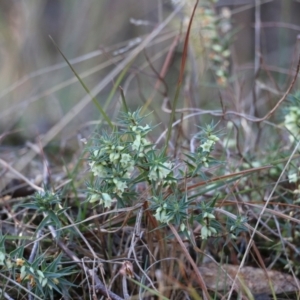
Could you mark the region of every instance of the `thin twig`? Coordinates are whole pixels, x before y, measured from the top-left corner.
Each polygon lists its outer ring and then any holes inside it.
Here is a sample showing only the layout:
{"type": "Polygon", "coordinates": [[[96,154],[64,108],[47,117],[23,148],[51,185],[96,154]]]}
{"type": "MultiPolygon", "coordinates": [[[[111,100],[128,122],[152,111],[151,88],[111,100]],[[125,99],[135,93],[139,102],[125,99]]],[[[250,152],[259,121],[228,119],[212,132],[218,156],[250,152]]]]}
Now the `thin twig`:
{"type": "MultiPolygon", "coordinates": [[[[19,287],[21,289],[22,289],[28,293],[34,296],[34,299],[39,300],[45,300],[41,298],[36,295],[31,291],[26,288],[14,280],[6,276],[0,272],[0,277],[1,277],[11,282],[15,285],[19,287]]],[[[13,299],[11,298],[6,298],[9,299],[13,299]]],[[[7,296],[9,297],[8,294],[7,296]]]]}
{"type": "Polygon", "coordinates": [[[138,267],[143,275],[147,278],[149,282],[153,289],[157,291],[157,290],[150,278],[143,269],[139,262],[135,249],[135,246],[137,242],[141,237],[142,235],[140,227],[141,227],[142,218],[144,211],[144,207],[142,206],[139,211],[136,218],[136,222],[134,230],[130,247],[127,257],[130,258],[132,252],[135,259],[135,262],[138,267]]]}
{"type": "Polygon", "coordinates": [[[196,277],[200,286],[204,292],[205,295],[207,299],[210,299],[210,297],[207,290],[206,285],[200,272],[197,266],[192,258],[189,253],[187,249],[182,240],[178,234],[175,228],[172,224],[168,224],[168,225],[175,237],[179,243],[188,260],[193,268],[196,275],[196,277]]]}
{"type": "Polygon", "coordinates": [[[1,164],[6,168],[12,173],[16,176],[21,179],[34,189],[34,190],[42,192],[44,191],[44,189],[34,184],[19,172],[14,168],[8,164],[8,163],[1,159],[0,160],[0,164],[1,164]]]}
{"type": "MultiPolygon", "coordinates": [[[[246,120],[253,122],[263,122],[270,118],[286,98],[291,91],[297,79],[300,67],[300,56],[297,65],[296,72],[291,83],[286,91],[282,97],[272,109],[262,118],[258,118],[241,113],[233,111],[228,111],[224,112],[221,110],[204,110],[196,108],[190,108],[176,109],[176,113],[183,112],[192,111],[192,113],[183,117],[183,120],[193,117],[197,115],[205,114],[209,114],[223,117],[230,114],[241,117],[246,120]]],[[[169,99],[165,98],[162,105],[162,110],[166,112],[170,113],[172,112],[166,105],[169,99]]],[[[166,128],[159,137],[156,141],[158,144],[166,134],[168,130],[166,128]]],[[[172,123],[172,127],[174,127],[182,121],[182,120],[178,120],[172,123]]]]}
{"type": "Polygon", "coordinates": [[[122,275],[122,281],[123,295],[125,300],[128,300],[130,297],[128,293],[127,282],[127,280],[126,275],[122,275]]]}
{"type": "MultiPolygon", "coordinates": [[[[32,264],[36,256],[38,249],[39,243],[39,239],[37,239],[34,242],[34,244],[31,251],[28,261],[31,265],[32,264]]],[[[41,235],[41,231],[40,229],[37,233],[37,238],[39,238],[41,235]]],[[[32,300],[33,299],[32,294],[29,294],[28,297],[29,300],[32,300]]],[[[30,291],[31,290],[31,286],[29,282],[27,285],[27,287],[30,291]]]]}
{"type": "Polygon", "coordinates": [[[5,292],[0,288],[0,293],[5,299],[10,300],[15,300],[11,297],[5,292]]]}

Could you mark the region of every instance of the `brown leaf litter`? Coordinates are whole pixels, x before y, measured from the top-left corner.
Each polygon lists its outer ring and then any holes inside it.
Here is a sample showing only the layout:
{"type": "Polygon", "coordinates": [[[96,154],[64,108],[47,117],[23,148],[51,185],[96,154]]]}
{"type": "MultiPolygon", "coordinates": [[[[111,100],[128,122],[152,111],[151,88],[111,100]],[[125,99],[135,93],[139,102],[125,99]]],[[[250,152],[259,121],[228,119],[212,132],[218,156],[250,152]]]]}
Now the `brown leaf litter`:
{"type": "MultiPolygon", "coordinates": [[[[239,293],[244,293],[248,289],[253,294],[272,294],[273,292],[276,294],[300,291],[300,281],[291,275],[277,271],[269,270],[265,270],[248,266],[241,268],[235,283],[234,290],[239,293]]],[[[239,267],[238,265],[232,265],[228,264],[220,265],[214,262],[210,262],[202,265],[198,268],[208,289],[221,292],[229,291],[232,285],[234,279],[238,271],[239,267]]]]}

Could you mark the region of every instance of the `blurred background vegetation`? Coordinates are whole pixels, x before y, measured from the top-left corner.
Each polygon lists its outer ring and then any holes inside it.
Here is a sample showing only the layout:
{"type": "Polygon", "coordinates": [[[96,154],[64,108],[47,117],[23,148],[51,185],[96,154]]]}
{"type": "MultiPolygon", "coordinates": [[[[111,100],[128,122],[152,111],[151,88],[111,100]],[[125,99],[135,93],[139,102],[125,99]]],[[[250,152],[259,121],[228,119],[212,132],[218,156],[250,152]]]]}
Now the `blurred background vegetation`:
{"type": "MultiPolygon", "coordinates": [[[[133,50],[154,30],[168,18],[179,4],[183,6],[162,29],[131,62],[128,71],[122,78],[120,85],[124,87],[127,100],[134,108],[143,105],[148,101],[149,109],[157,112],[159,122],[169,115],[159,110],[166,96],[171,97],[177,82],[182,49],[185,19],[190,16],[195,1],[147,0],[86,0],[82,1],[36,0],[25,1],[3,0],[0,4],[0,126],[2,132],[11,133],[2,142],[23,144],[25,140],[33,140],[38,136],[45,134],[81,101],[86,93],[49,38],[51,36],[91,90],[96,86],[133,50]],[[173,56],[169,63],[163,84],[156,86],[160,71],[170,51],[173,56]],[[171,52],[172,44],[176,36],[180,36],[181,42],[177,43],[171,52]],[[154,87],[157,92],[153,94],[154,87]]],[[[215,7],[218,13],[229,8],[232,39],[230,46],[229,88],[223,89],[215,83],[214,76],[206,62],[208,53],[197,48],[201,48],[197,19],[194,20],[191,47],[196,58],[203,65],[197,65],[184,84],[186,88],[180,101],[184,102],[183,98],[190,97],[198,108],[220,109],[219,92],[230,109],[241,111],[254,108],[249,114],[260,116],[270,109],[287,86],[291,74],[294,70],[299,50],[300,8],[300,1],[288,0],[259,1],[249,0],[218,0],[215,7]],[[258,83],[256,93],[257,99],[253,99],[253,87],[255,75],[258,83]]],[[[79,133],[84,135],[86,122],[100,119],[99,113],[91,102],[84,106],[55,133],[53,138],[70,140],[79,133]]],[[[102,106],[109,99],[106,111],[112,117],[117,111],[120,93],[116,91],[111,99],[109,95],[119,72],[108,78],[108,82],[95,96],[102,106]]],[[[190,55],[189,71],[193,65],[193,59],[190,55]]]]}

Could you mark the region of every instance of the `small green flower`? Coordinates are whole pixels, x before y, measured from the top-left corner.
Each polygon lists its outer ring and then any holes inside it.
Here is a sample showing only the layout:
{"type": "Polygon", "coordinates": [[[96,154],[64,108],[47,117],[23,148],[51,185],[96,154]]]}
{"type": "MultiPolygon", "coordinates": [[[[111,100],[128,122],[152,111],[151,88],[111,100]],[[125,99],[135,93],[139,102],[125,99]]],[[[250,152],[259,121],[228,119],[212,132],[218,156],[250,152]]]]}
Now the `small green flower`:
{"type": "Polygon", "coordinates": [[[142,154],[144,150],[144,147],[149,145],[150,143],[147,139],[141,136],[141,134],[137,134],[135,137],[135,139],[132,144],[132,148],[133,150],[138,151],[139,151],[141,155],[142,154]]]}
{"type": "Polygon", "coordinates": [[[141,135],[136,135],[134,142],[132,144],[132,149],[138,151],[140,149],[141,143],[141,135]]]}
{"type": "Polygon", "coordinates": [[[218,136],[211,134],[213,135],[209,135],[207,138],[215,143],[215,142],[219,141],[219,137],[216,137],[218,136]]]}
{"type": "Polygon", "coordinates": [[[98,201],[99,201],[99,205],[105,204],[104,205],[104,207],[107,208],[111,207],[112,201],[112,200],[111,196],[107,193],[94,193],[89,196],[89,202],[94,203],[98,201]]]}
{"type": "Polygon", "coordinates": [[[125,167],[131,164],[132,160],[131,156],[127,153],[122,153],[121,157],[120,162],[121,163],[123,167],[125,167]]]}
{"type": "Polygon", "coordinates": [[[214,142],[210,140],[207,140],[206,142],[201,145],[200,146],[204,152],[210,152],[211,150],[212,145],[213,147],[214,142]]]}
{"type": "Polygon", "coordinates": [[[206,212],[204,212],[203,217],[203,218],[214,219],[215,219],[215,216],[213,214],[206,212]]]}
{"type": "Polygon", "coordinates": [[[180,230],[183,231],[187,228],[186,227],[184,223],[181,223],[180,226],[180,230]]]}
{"type": "Polygon", "coordinates": [[[113,181],[114,185],[115,184],[116,188],[116,192],[120,197],[124,191],[127,187],[127,183],[125,181],[121,180],[118,178],[114,178],[113,181]]]}
{"type": "Polygon", "coordinates": [[[143,136],[147,134],[150,130],[151,132],[151,127],[148,125],[143,126],[139,125],[140,126],[132,125],[130,127],[131,131],[138,134],[142,134],[143,136]]]}
{"type": "Polygon", "coordinates": [[[103,163],[99,164],[101,163],[96,164],[96,162],[92,161],[94,162],[90,162],[89,164],[91,168],[92,174],[93,172],[94,176],[97,176],[101,177],[103,178],[108,176],[106,175],[108,175],[103,163]]]}
{"type": "Polygon", "coordinates": [[[213,235],[217,233],[216,229],[210,226],[204,225],[203,225],[201,229],[201,236],[203,240],[204,238],[204,240],[213,235]]]}
{"type": "Polygon", "coordinates": [[[289,184],[290,183],[296,183],[298,181],[298,177],[296,173],[292,173],[288,175],[289,184]]]}
{"type": "Polygon", "coordinates": [[[148,177],[149,179],[155,181],[159,179],[161,179],[160,180],[165,178],[170,174],[172,166],[172,163],[170,162],[165,162],[160,165],[155,165],[151,167],[149,172],[148,177]]]}
{"type": "Polygon", "coordinates": [[[204,156],[201,160],[204,167],[208,168],[209,166],[208,161],[207,163],[208,159],[205,157],[204,156]]]}
{"type": "Polygon", "coordinates": [[[147,124],[144,126],[139,126],[140,128],[143,132],[147,132],[148,133],[151,129],[151,127],[147,124]]]}
{"type": "Polygon", "coordinates": [[[223,50],[221,45],[219,44],[213,44],[212,46],[212,50],[216,51],[217,52],[221,52],[223,50]]]}
{"type": "Polygon", "coordinates": [[[110,195],[107,193],[102,193],[102,197],[103,203],[105,208],[109,208],[110,207],[112,203],[112,199],[110,195]]]}
{"type": "Polygon", "coordinates": [[[166,211],[167,206],[165,203],[164,205],[159,207],[156,210],[156,214],[155,212],[154,216],[156,219],[156,220],[161,222],[162,223],[167,223],[172,219],[170,218],[172,217],[168,216],[167,209],[166,211]]]}
{"type": "Polygon", "coordinates": [[[110,152],[109,159],[111,163],[116,163],[119,159],[121,155],[119,154],[121,153],[116,152],[112,152],[111,154],[110,152]]]}
{"type": "Polygon", "coordinates": [[[89,202],[93,203],[99,200],[100,199],[102,198],[97,194],[92,194],[91,196],[90,194],[89,201],[89,202]]]}

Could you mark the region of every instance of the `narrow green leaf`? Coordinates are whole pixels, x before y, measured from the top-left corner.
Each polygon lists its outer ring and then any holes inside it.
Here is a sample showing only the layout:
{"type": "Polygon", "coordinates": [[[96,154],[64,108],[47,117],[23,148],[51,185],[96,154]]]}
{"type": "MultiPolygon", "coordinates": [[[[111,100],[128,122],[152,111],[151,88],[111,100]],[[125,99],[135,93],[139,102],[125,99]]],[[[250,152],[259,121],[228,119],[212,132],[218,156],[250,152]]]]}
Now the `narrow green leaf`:
{"type": "Polygon", "coordinates": [[[88,93],[93,101],[94,104],[98,109],[104,118],[111,128],[113,128],[114,127],[110,119],[103,109],[102,110],[102,106],[98,103],[97,99],[93,96],[88,88],[73,67],[66,57],[59,48],[57,44],[54,41],[50,35],[49,37],[55,46],[66,62],[78,80],[87,93],[88,93]]]}

